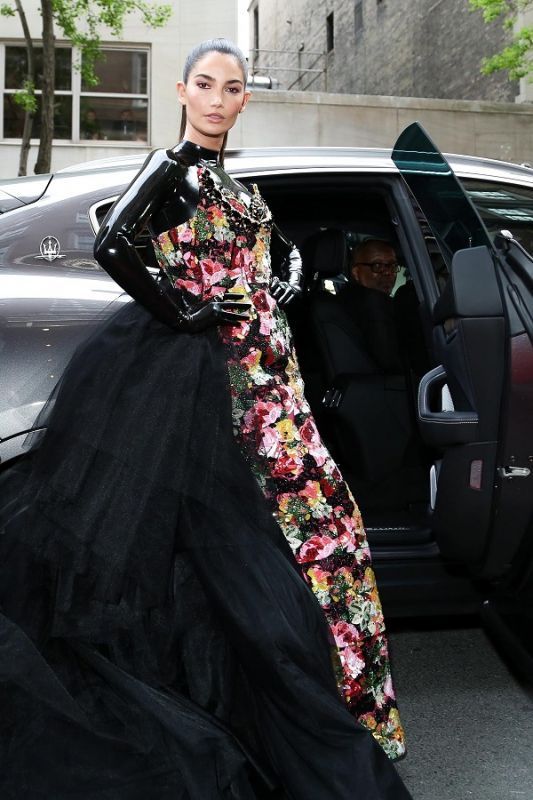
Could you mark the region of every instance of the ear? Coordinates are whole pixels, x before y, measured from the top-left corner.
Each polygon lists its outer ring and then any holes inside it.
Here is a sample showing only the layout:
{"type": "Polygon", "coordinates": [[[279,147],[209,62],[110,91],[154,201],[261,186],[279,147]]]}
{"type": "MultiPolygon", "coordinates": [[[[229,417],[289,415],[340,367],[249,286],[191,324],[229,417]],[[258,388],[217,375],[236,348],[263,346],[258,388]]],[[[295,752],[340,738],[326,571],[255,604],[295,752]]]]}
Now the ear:
{"type": "Polygon", "coordinates": [[[240,111],[238,112],[240,113],[243,111],[251,97],[251,92],[249,91],[245,91],[244,93],[243,100],[240,111]]]}
{"type": "Polygon", "coordinates": [[[177,89],[178,97],[180,104],[186,105],[186,87],[183,81],[178,81],[176,85],[177,89]]]}
{"type": "Polygon", "coordinates": [[[351,270],[351,275],[353,279],[357,282],[359,282],[359,266],[352,266],[350,272],[351,270]]]}

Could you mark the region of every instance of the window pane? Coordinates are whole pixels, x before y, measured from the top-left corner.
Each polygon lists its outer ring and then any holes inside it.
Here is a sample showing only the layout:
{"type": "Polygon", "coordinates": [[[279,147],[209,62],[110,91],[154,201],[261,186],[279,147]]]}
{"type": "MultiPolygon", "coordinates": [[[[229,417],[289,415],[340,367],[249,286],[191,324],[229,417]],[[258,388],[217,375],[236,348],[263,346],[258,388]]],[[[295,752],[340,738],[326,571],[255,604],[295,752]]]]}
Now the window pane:
{"type": "Polygon", "coordinates": [[[392,158],[423,212],[445,260],[450,264],[456,251],[474,246],[491,245],[487,231],[450,166],[442,154],[419,125],[414,123],[402,132],[393,149],[392,158]]]}
{"type": "MultiPolygon", "coordinates": [[[[71,140],[72,136],[72,96],[55,96],[55,110],[54,117],[55,123],[54,138],[71,140]]],[[[24,118],[24,111],[19,105],[15,103],[13,95],[5,93],[4,98],[4,138],[22,138],[24,118]]],[[[38,109],[33,122],[32,138],[39,138],[41,129],[40,114],[41,97],[37,95],[38,109]]]]}
{"type": "Polygon", "coordinates": [[[100,97],[83,97],[80,104],[80,138],[85,139],[97,139],[147,142],[147,134],[148,101],[144,99],[120,99],[100,97]]]}
{"type": "MultiPolygon", "coordinates": [[[[26,48],[22,46],[5,46],[5,88],[10,89],[21,89],[26,78],[27,62],[26,48]]],[[[71,48],[59,47],[55,49],[55,89],[60,90],[71,90],[71,48]]],[[[34,51],[35,63],[35,80],[37,89],[42,89],[42,47],[36,47],[34,51]]]]}
{"type": "Polygon", "coordinates": [[[95,72],[99,80],[98,85],[93,87],[84,84],[82,88],[87,91],[95,92],[129,94],[147,94],[147,52],[139,52],[120,50],[104,50],[102,59],[95,64],[95,72]]]}
{"type": "Polygon", "coordinates": [[[26,75],[26,50],[22,47],[14,47],[6,46],[5,51],[5,87],[11,89],[17,89],[22,88],[26,75]]]}
{"type": "Polygon", "coordinates": [[[489,232],[493,236],[503,229],[508,229],[526,250],[533,254],[533,191],[527,188],[514,185],[481,181],[462,179],[463,184],[489,232]]]}

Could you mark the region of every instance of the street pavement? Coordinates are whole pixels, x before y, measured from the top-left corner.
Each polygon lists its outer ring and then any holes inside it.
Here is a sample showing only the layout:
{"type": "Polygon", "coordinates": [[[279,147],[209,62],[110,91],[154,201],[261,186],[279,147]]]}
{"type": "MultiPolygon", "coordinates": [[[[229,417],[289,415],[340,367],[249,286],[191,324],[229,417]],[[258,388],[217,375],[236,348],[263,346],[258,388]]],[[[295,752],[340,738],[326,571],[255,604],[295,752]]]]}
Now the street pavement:
{"type": "Polygon", "coordinates": [[[458,620],[451,620],[447,628],[439,628],[430,621],[412,626],[395,624],[390,636],[393,670],[400,711],[406,731],[408,754],[398,765],[398,770],[415,800],[533,800],[533,691],[515,678],[477,622],[468,620],[465,627],[452,627],[458,620]]]}

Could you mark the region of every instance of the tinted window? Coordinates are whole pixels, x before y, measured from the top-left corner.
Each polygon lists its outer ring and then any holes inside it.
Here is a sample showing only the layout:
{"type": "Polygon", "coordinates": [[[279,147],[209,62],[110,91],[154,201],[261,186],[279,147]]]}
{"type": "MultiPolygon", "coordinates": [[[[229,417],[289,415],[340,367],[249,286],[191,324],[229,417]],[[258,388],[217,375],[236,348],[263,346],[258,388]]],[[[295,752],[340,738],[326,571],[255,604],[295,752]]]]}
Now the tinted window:
{"type": "MultiPolygon", "coordinates": [[[[25,46],[5,46],[5,89],[22,89],[27,76],[27,55],[25,46]]],[[[55,47],[55,90],[71,90],[71,49],[64,47],[55,47]]],[[[42,47],[34,47],[36,86],[37,91],[42,88],[42,47]]]]}
{"type": "Polygon", "coordinates": [[[525,249],[533,254],[533,189],[514,185],[491,182],[462,179],[462,183],[481,217],[491,237],[503,229],[509,230],[525,249]]]}
{"type": "Polygon", "coordinates": [[[87,91],[95,93],[132,94],[147,94],[147,77],[148,55],[147,51],[136,51],[107,49],[102,51],[101,58],[97,60],[93,67],[99,82],[94,86],[82,83],[82,91],[87,91]]]}
{"type": "MultiPolygon", "coordinates": [[[[16,102],[14,93],[5,93],[3,107],[4,121],[4,137],[9,138],[22,138],[24,123],[24,109],[16,102]]],[[[72,116],[72,96],[56,94],[54,100],[54,138],[71,140],[72,116]]],[[[32,137],[36,138],[40,137],[41,123],[41,95],[36,95],[37,111],[33,121],[32,137]]]]}
{"type": "Polygon", "coordinates": [[[454,255],[458,250],[475,246],[490,244],[488,234],[465,191],[446,159],[434,144],[419,123],[413,123],[401,133],[393,149],[392,158],[410,189],[428,224],[448,267],[454,255]]]}

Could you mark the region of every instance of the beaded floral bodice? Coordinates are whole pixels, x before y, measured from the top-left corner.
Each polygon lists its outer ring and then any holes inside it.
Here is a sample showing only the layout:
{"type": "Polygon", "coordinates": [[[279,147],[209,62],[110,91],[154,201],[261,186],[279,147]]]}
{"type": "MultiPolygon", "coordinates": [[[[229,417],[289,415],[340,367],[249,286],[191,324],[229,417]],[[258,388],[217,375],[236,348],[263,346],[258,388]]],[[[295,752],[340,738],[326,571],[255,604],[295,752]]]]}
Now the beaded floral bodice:
{"type": "Polygon", "coordinates": [[[227,290],[241,291],[248,295],[258,288],[268,286],[271,276],[270,256],[269,252],[272,216],[255,185],[252,195],[229,179],[219,167],[201,161],[198,165],[199,201],[195,216],[176,227],[158,235],[152,242],[159,265],[176,288],[185,290],[199,299],[221,296],[227,290]]]}

